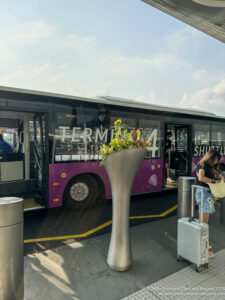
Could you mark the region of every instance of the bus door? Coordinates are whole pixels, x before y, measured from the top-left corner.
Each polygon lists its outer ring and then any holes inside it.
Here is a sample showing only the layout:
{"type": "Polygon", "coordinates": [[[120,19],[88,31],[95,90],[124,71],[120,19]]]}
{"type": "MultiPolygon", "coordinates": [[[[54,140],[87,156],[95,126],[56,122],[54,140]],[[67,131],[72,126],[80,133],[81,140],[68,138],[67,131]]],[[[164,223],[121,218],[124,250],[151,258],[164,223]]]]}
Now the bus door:
{"type": "Polygon", "coordinates": [[[33,145],[34,149],[35,167],[35,175],[36,181],[35,198],[36,202],[42,205],[47,205],[48,201],[48,140],[48,136],[47,132],[48,128],[48,123],[47,114],[43,113],[35,113],[33,117],[33,145]]]}
{"type": "Polygon", "coordinates": [[[191,134],[190,126],[186,125],[167,124],[166,128],[166,137],[167,135],[168,131],[172,133],[171,143],[172,142],[171,146],[171,150],[169,154],[169,171],[171,182],[177,182],[179,176],[187,176],[191,174],[191,139],[190,132],[191,134]]]}

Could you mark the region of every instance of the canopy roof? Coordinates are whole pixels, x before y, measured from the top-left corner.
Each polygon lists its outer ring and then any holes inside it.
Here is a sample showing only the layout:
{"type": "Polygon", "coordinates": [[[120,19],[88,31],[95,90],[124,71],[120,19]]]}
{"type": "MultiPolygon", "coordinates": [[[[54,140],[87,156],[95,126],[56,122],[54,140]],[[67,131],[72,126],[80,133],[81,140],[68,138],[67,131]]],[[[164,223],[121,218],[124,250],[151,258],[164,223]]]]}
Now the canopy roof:
{"type": "Polygon", "coordinates": [[[152,6],[186,23],[207,34],[225,43],[225,0],[141,0],[152,6]]]}

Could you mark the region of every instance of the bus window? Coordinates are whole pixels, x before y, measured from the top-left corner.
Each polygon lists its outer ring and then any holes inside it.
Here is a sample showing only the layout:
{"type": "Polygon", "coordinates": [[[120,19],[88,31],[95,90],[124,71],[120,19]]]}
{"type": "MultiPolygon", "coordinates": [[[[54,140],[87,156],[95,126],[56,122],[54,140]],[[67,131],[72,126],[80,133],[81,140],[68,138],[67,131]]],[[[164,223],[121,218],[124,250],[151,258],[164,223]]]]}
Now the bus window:
{"type": "Polygon", "coordinates": [[[17,140],[17,128],[9,128],[3,127],[5,128],[1,128],[0,133],[2,134],[4,141],[6,141],[13,149],[14,150],[16,146],[17,140]]]}
{"type": "MultiPolygon", "coordinates": [[[[166,188],[171,188],[178,184],[178,176],[188,176],[190,173],[190,168],[191,160],[189,140],[190,136],[190,128],[188,125],[172,124],[166,124],[166,131],[165,140],[166,142],[167,133],[172,133],[171,144],[171,149],[168,153],[167,162],[165,159],[165,175],[166,179],[165,184],[166,188]]],[[[166,146],[165,149],[166,151],[166,146]]]]}
{"type": "Polygon", "coordinates": [[[76,108],[68,108],[65,112],[65,106],[63,112],[57,110],[55,114],[56,125],[54,138],[55,138],[55,162],[66,161],[77,161],[98,160],[99,156],[98,151],[102,143],[108,143],[109,130],[105,121],[107,118],[107,112],[103,113],[96,108],[92,107],[77,106],[76,108]]]}
{"type": "Polygon", "coordinates": [[[122,123],[127,125],[128,126],[128,130],[132,131],[132,129],[137,128],[137,121],[136,114],[129,112],[120,111],[112,110],[110,114],[110,127],[111,141],[114,137],[114,124],[119,118],[122,122],[122,123]]]}
{"type": "Polygon", "coordinates": [[[195,157],[204,156],[207,151],[209,151],[210,145],[209,146],[210,136],[210,124],[208,124],[196,123],[195,125],[194,123],[193,142],[194,146],[193,149],[194,153],[193,154],[195,157]]]}
{"type": "Polygon", "coordinates": [[[136,128],[137,124],[136,114],[129,112],[119,111],[113,110],[111,111],[110,122],[110,126],[113,127],[114,127],[114,123],[119,119],[121,120],[123,124],[125,124],[132,130],[134,128],[136,128]]]}
{"type": "Polygon", "coordinates": [[[151,147],[147,148],[148,152],[146,157],[149,158],[158,158],[162,156],[161,149],[161,144],[162,142],[160,132],[160,121],[156,120],[152,120],[151,117],[142,114],[140,115],[139,116],[139,123],[138,127],[140,128],[141,132],[142,135],[145,140],[151,143],[151,147]]]}
{"type": "Polygon", "coordinates": [[[225,138],[225,126],[221,125],[212,125],[212,134],[210,146],[211,149],[214,149],[220,152],[222,156],[223,154],[224,156],[225,138]]]}

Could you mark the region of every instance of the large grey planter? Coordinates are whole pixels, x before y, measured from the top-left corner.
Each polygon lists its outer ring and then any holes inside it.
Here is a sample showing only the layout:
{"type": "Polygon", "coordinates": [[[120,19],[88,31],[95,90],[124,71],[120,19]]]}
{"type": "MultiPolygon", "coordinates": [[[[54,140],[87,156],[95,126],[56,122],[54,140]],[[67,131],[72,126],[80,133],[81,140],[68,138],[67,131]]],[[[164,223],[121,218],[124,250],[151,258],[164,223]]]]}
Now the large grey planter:
{"type": "Polygon", "coordinates": [[[129,221],[130,199],[131,190],[135,176],[146,154],[146,149],[142,148],[130,148],[109,155],[105,160],[103,165],[104,165],[107,171],[111,185],[112,192],[113,208],[112,230],[110,244],[108,253],[107,262],[111,269],[118,271],[125,271],[132,265],[132,254],[129,233],[129,221]]]}

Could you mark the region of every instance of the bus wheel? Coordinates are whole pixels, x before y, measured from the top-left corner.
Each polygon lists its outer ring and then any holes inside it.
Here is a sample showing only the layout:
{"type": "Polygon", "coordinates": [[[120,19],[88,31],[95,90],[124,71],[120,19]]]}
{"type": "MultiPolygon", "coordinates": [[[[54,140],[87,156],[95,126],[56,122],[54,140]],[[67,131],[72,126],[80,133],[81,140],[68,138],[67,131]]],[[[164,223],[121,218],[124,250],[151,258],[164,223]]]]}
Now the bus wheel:
{"type": "Polygon", "coordinates": [[[93,176],[87,174],[85,175],[77,176],[69,182],[65,190],[63,202],[66,207],[73,208],[86,208],[90,207],[94,205],[97,199],[98,195],[98,186],[97,182],[93,176]]]}

